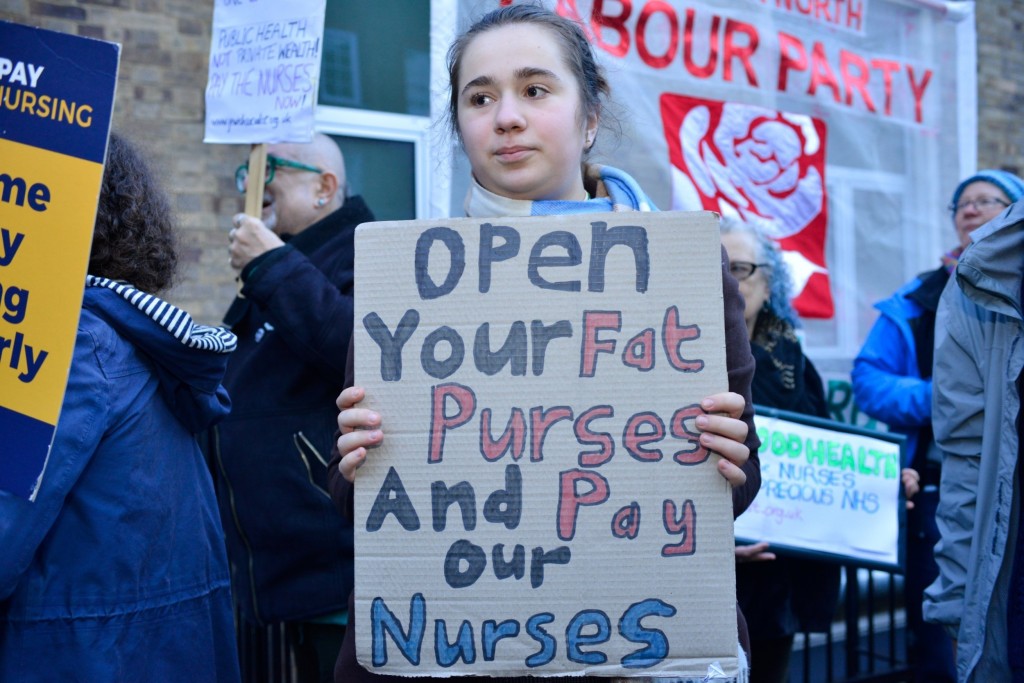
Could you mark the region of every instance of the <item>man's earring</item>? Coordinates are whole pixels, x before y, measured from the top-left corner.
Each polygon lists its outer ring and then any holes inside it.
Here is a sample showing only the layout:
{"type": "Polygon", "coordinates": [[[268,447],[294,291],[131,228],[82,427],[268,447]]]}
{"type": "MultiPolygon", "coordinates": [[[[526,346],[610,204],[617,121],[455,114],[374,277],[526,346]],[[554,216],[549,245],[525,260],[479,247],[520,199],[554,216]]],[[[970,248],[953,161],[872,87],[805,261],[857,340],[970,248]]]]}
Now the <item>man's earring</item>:
{"type": "Polygon", "coordinates": [[[321,207],[325,206],[327,202],[326,198],[322,197],[319,197],[317,201],[317,207],[321,207]]]}

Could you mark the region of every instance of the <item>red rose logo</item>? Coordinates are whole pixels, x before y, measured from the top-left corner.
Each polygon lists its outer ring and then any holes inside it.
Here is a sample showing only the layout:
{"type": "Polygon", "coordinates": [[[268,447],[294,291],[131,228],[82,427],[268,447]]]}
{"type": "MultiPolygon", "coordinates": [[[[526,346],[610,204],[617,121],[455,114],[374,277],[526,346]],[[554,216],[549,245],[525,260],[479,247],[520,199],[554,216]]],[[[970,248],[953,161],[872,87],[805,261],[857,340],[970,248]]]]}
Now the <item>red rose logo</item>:
{"type": "Polygon", "coordinates": [[[673,169],[673,209],[688,210],[707,209],[760,224],[781,245],[794,280],[795,307],[802,316],[825,318],[833,316],[833,305],[824,259],[825,230],[827,222],[824,176],[825,123],[818,119],[744,104],[713,101],[663,93],[660,104],[663,123],[673,169]]]}

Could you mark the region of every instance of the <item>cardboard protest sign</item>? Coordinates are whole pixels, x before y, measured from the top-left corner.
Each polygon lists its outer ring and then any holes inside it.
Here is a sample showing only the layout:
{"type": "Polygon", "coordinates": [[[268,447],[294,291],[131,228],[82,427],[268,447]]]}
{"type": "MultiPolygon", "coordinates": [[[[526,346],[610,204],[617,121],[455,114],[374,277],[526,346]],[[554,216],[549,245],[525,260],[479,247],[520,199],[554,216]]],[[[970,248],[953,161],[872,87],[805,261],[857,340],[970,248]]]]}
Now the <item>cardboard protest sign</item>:
{"type": "Polygon", "coordinates": [[[0,489],[34,500],[59,416],[74,346],[114,98],[120,47],[115,44],[0,21],[0,435],[0,489]]]}
{"type": "Polygon", "coordinates": [[[759,408],[755,420],[762,445],[759,451],[763,486],[751,505],[735,522],[736,539],[750,542],[767,541],[779,548],[830,555],[871,566],[898,568],[901,564],[899,535],[905,507],[900,476],[903,437],[893,434],[867,431],[835,422],[759,408]]]}
{"type": "Polygon", "coordinates": [[[248,143],[307,142],[312,139],[322,51],[325,0],[216,0],[213,17],[208,84],[206,90],[206,120],[204,141],[210,143],[248,143]]]}
{"type": "Polygon", "coordinates": [[[368,391],[363,405],[383,414],[385,441],[358,472],[355,497],[357,653],[369,671],[402,675],[553,675],[571,672],[611,676],[668,675],[701,680],[713,666],[738,675],[731,489],[714,466],[718,457],[700,447],[694,422],[702,397],[727,389],[718,216],[702,213],[614,213],[547,217],[432,220],[365,224],[356,231],[356,383],[368,391]]]}

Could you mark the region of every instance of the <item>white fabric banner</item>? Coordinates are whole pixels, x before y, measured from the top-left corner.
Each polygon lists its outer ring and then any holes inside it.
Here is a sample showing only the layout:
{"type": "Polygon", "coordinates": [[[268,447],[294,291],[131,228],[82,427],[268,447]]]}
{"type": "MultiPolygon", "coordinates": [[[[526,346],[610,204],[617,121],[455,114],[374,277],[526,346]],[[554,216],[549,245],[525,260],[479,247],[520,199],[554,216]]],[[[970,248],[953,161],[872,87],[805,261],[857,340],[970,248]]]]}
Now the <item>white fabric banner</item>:
{"type": "MultiPolygon", "coordinates": [[[[938,266],[940,255],[955,245],[955,236],[946,206],[960,176],[973,170],[974,159],[961,159],[961,138],[975,136],[973,87],[958,88],[957,74],[974,72],[972,4],[907,0],[553,0],[548,6],[580,23],[591,37],[612,84],[614,107],[604,119],[619,118],[623,131],[620,140],[605,127],[592,160],[611,163],[634,175],[661,209],[706,209],[765,223],[782,246],[794,273],[797,309],[805,319],[807,351],[825,376],[845,376],[876,314],[871,306],[918,273],[938,266]]],[[[460,27],[500,4],[461,0],[460,27]]],[[[452,186],[452,205],[461,206],[462,186],[452,186]]]]}

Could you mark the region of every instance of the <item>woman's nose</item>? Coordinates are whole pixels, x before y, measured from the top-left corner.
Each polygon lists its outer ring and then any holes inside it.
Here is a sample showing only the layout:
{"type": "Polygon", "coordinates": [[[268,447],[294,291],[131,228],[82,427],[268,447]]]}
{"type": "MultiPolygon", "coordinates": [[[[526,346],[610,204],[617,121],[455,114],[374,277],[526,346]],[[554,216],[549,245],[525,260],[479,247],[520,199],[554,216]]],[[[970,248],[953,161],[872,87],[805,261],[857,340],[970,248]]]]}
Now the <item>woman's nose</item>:
{"type": "Polygon", "coordinates": [[[495,111],[495,126],[498,131],[505,132],[522,129],[525,125],[525,119],[521,108],[514,98],[507,97],[503,97],[497,104],[495,111]]]}
{"type": "Polygon", "coordinates": [[[984,211],[972,203],[965,207],[960,216],[965,220],[975,220],[983,215],[984,211]]]}

